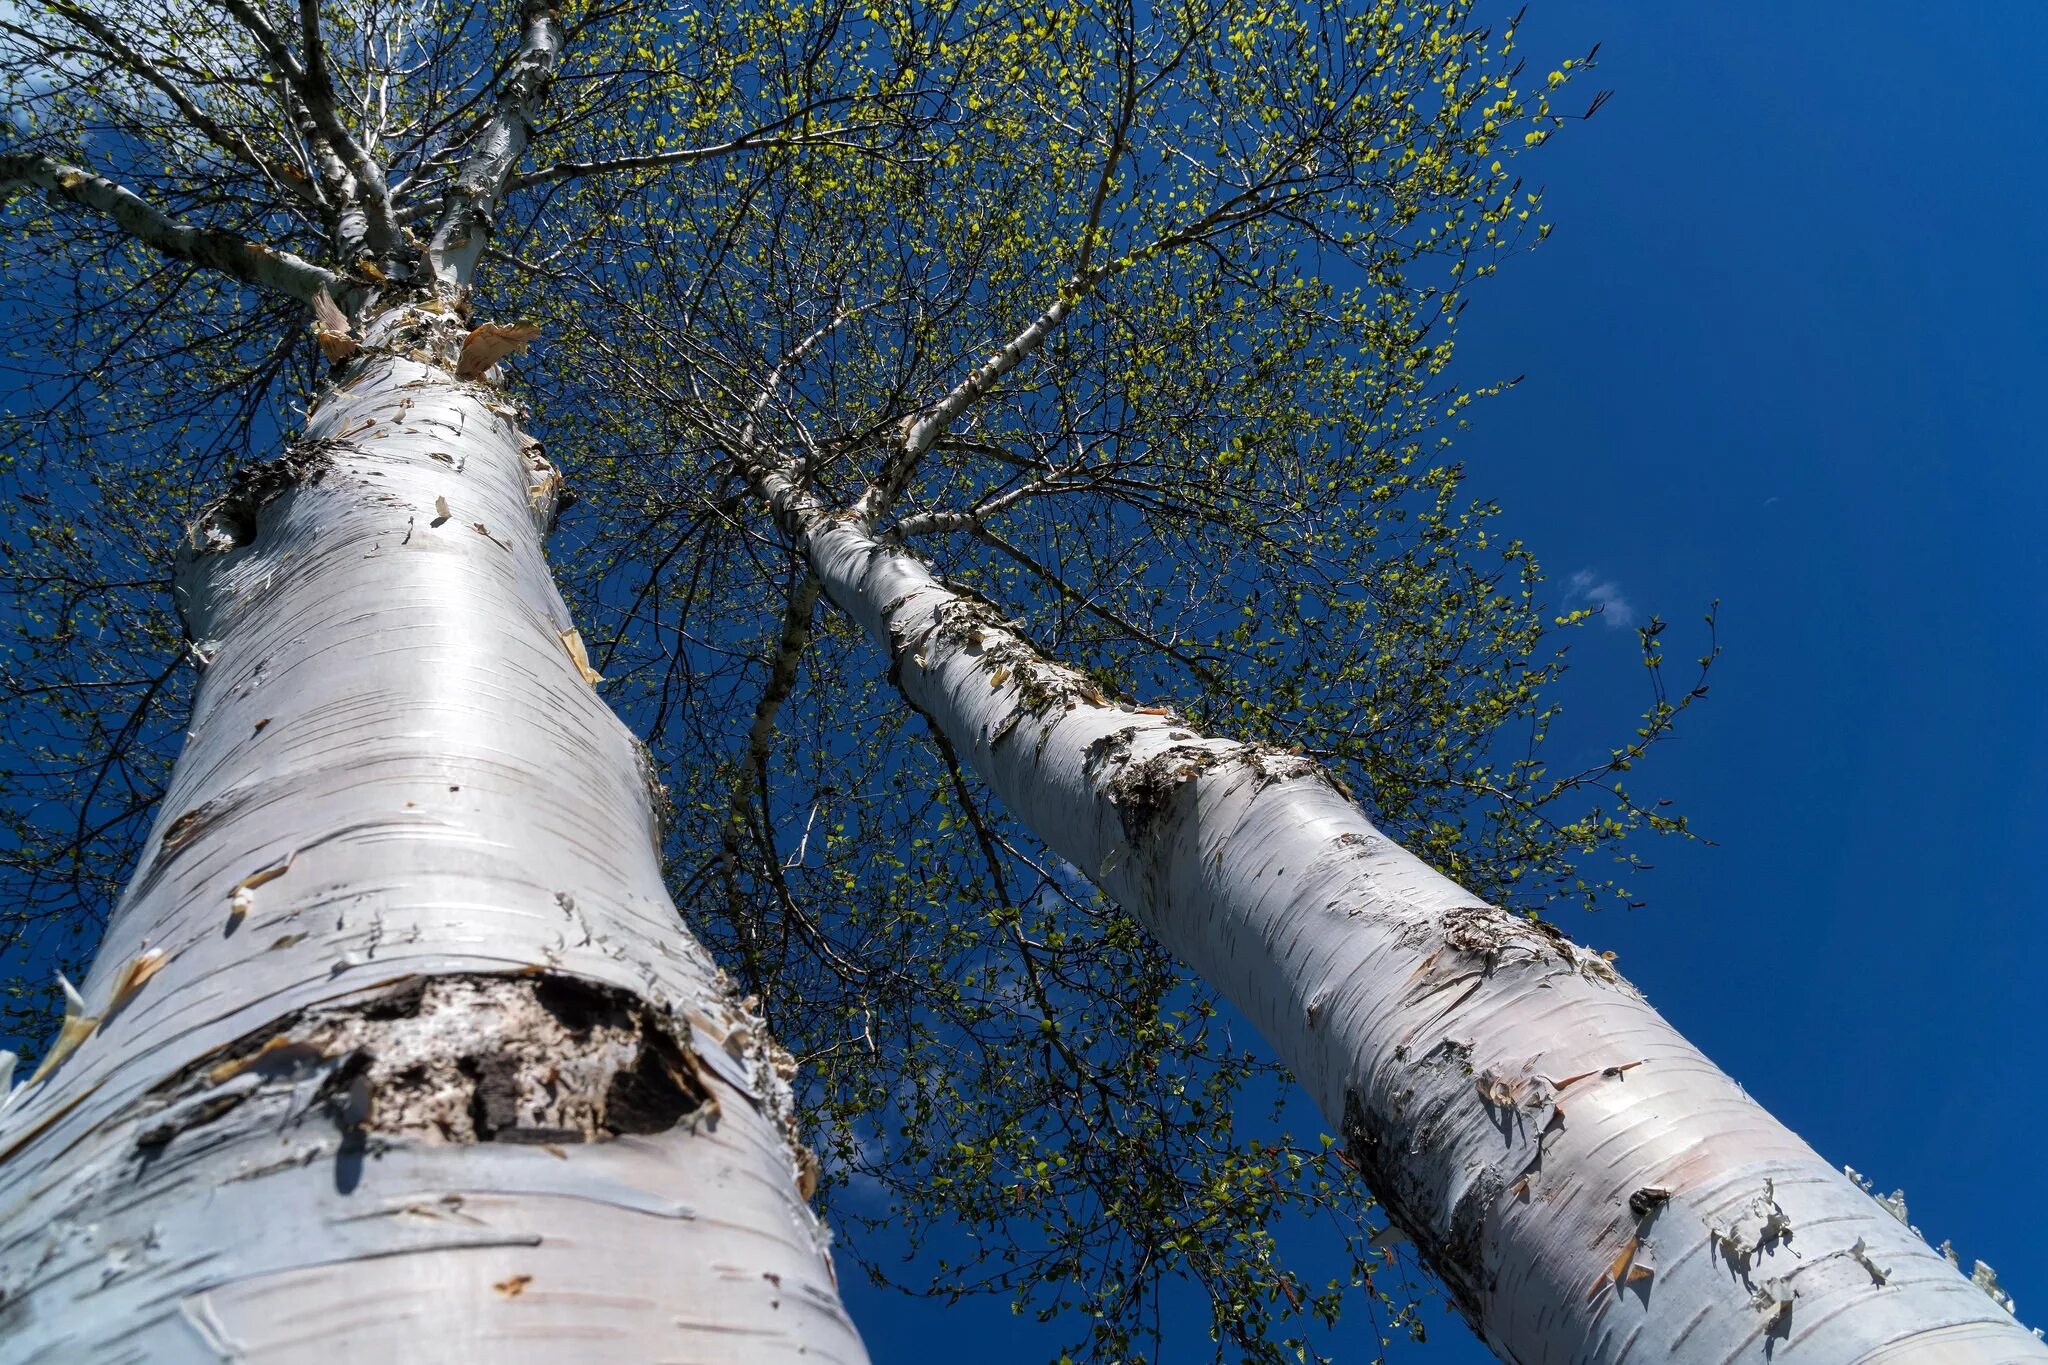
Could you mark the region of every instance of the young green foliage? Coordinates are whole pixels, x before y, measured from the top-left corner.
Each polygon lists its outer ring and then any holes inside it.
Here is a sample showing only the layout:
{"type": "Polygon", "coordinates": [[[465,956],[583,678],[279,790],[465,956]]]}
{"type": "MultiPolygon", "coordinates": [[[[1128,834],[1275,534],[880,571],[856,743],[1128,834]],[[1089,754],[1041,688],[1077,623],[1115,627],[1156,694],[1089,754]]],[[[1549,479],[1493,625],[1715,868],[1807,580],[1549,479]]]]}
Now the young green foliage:
{"type": "MultiPolygon", "coordinates": [[[[573,526],[591,614],[623,603],[601,667],[669,764],[679,893],[800,1057],[838,1221],[930,1234],[923,1292],[997,1291],[1037,1313],[1077,1312],[1077,1357],[1139,1359],[1176,1282],[1197,1286],[1220,1352],[1293,1359],[1348,1302],[1414,1328],[1410,1293],[1371,1240],[1356,1177],[1291,1114],[1265,1114],[1271,1066],[1220,1023],[1214,998],[989,799],[906,707],[881,659],[814,595],[793,526],[763,506],[767,479],[884,528],[1115,694],[1335,766],[1385,828],[1482,893],[1525,908],[1627,895],[1602,864],[1633,861],[1632,832],[1683,828],[1615,782],[1641,744],[1560,777],[1540,757],[1564,657],[1538,569],[1444,460],[1470,405],[1499,386],[1458,389],[1448,371],[1463,289],[1540,236],[1513,155],[1558,124],[1552,92],[1517,93],[1512,29],[1489,29],[1462,6],[1204,4],[1169,8],[872,7],[837,38],[863,96],[900,99],[885,148],[815,147],[719,184],[648,184],[620,216],[618,254],[569,264],[547,286],[582,318],[642,320],[570,335],[549,412],[587,434],[580,486],[603,506],[573,526]],[[1326,1216],[1338,1277],[1323,1283],[1274,1239],[1326,1216]]],[[[1645,744],[1693,694],[1652,711],[1645,744]]]]}
{"type": "Polygon", "coordinates": [[[1069,1324],[1076,1357],[1147,1359],[1164,1300],[1185,1280],[1206,1305],[1218,1355],[1319,1359],[1327,1326],[1362,1307],[1386,1333],[1420,1330],[1407,1273],[1371,1241],[1368,1196],[1308,1115],[1267,1112],[1274,1065],[1230,1031],[1212,994],[989,799],[910,713],[869,647],[817,598],[788,525],[761,504],[764,471],[890,531],[1115,694],[1332,764],[1390,833],[1481,893],[1521,906],[1615,899],[1636,831],[1681,829],[1616,781],[1692,697],[1656,700],[1639,739],[1561,777],[1539,758],[1563,657],[1539,572],[1444,453],[1485,384],[1460,389],[1448,367],[1464,290],[1542,234],[1515,156],[1555,130],[1575,62],[1524,92],[1512,25],[1462,3],[1199,1],[1169,6],[855,2],[634,7],[331,3],[313,12],[62,0],[0,47],[21,104],[14,150],[109,178],[225,252],[249,242],[300,261],[267,296],[221,279],[186,238],[121,236],[58,175],[52,200],[14,194],[5,221],[17,401],[4,433],[13,627],[4,680],[12,733],[8,937],[15,960],[82,956],[146,829],[190,691],[158,566],[196,504],[291,426],[324,371],[302,289],[323,271],[347,304],[471,254],[497,316],[546,319],[546,363],[525,366],[541,433],[580,494],[557,559],[607,696],[636,724],[669,791],[676,896],[796,1057],[840,1224],[904,1228],[934,1248],[907,1282],[936,1295],[989,1290],[1069,1324]],[[502,213],[462,217],[464,163],[520,60],[508,38],[553,21],[563,34],[502,213]]]}

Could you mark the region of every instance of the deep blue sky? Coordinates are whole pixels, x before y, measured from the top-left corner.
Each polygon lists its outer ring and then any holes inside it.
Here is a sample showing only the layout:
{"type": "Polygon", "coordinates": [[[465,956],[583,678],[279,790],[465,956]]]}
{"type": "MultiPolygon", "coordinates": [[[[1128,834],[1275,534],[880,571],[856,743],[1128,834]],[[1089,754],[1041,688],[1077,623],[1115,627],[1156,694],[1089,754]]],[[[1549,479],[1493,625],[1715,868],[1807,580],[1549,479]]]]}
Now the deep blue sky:
{"type": "MultiPolygon", "coordinates": [[[[2037,410],[2048,368],[2048,109],[2040,98],[2048,8],[2037,0],[1976,0],[1962,6],[1534,0],[1525,33],[1534,71],[1603,43],[1592,83],[1618,92],[1592,123],[1572,126],[1525,167],[1546,189],[1552,241],[1506,269],[1465,314],[1465,374],[1526,374],[1524,385],[1483,413],[1463,449],[1475,490],[1495,497],[1556,577],[1606,585],[1636,614],[1671,617],[1674,658],[1690,654],[1700,610],[1719,597],[1724,653],[1706,705],[1639,776],[1638,791],[1675,795],[1715,846],[1658,848],[1645,911],[1567,922],[1579,937],[1611,949],[1655,1004],[1825,1156],[1906,1191],[1916,1225],[1997,1268],[2026,1322],[2047,1323],[2048,1099],[2048,938],[2038,893],[2048,814],[2042,525],[2048,489],[2037,410]]],[[[915,1360],[971,1340],[982,1365],[1043,1362],[1057,1335],[1004,1311],[909,1303],[848,1285],[877,1360],[915,1360]]],[[[1609,728],[1642,700],[1632,631],[1595,627],[1578,645],[1570,701],[1609,728]]],[[[1394,1358],[1452,1365],[1491,1359],[1450,1320],[1439,1339],[1394,1358]]]]}

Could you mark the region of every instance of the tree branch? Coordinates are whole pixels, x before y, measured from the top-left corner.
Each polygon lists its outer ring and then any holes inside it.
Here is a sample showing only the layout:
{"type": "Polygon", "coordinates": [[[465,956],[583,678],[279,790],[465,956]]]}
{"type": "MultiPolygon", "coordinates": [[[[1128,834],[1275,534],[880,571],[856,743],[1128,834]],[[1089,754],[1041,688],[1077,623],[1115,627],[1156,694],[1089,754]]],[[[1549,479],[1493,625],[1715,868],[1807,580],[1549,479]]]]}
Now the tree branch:
{"type": "Polygon", "coordinates": [[[126,188],[89,170],[38,155],[0,155],[0,194],[30,187],[44,189],[53,200],[71,202],[106,215],[136,240],[173,259],[211,268],[238,280],[305,302],[324,289],[333,293],[341,287],[335,274],[287,252],[278,251],[224,229],[198,227],[179,223],[126,188]]]}
{"type": "MultiPolygon", "coordinates": [[[[1162,235],[1110,261],[1078,267],[1061,286],[1055,301],[923,415],[906,420],[900,445],[885,460],[882,470],[853,506],[853,513],[872,525],[907,485],[924,453],[1004,375],[1038,351],[1069,314],[1101,284],[1137,264],[1203,241],[1240,224],[1283,209],[1290,199],[1271,193],[1285,178],[1244,189],[1190,224],[1162,235]]],[[[1091,205],[1090,241],[1097,231],[1093,216],[1101,211],[1099,201],[1091,205]]],[[[1105,166],[1104,185],[1114,163],[1105,166]]]]}
{"type": "MultiPolygon", "coordinates": [[[[758,924],[748,908],[740,883],[749,813],[756,794],[766,792],[767,772],[781,706],[793,692],[804,655],[812,636],[814,612],[821,588],[815,576],[804,571],[791,589],[776,650],[769,660],[769,674],[757,703],[747,739],[747,752],[739,764],[721,832],[721,859],[729,913],[740,942],[752,991],[766,996],[768,984],[758,961],[758,924]]],[[[772,840],[768,836],[770,814],[763,800],[763,862],[773,870],[785,908],[794,910],[794,901],[780,881],[772,840]]]]}
{"type": "Polygon", "coordinates": [[[552,181],[641,169],[651,169],[695,163],[750,150],[779,150],[816,146],[832,146],[860,150],[859,144],[842,140],[846,135],[875,130],[883,125],[863,122],[785,136],[769,135],[775,125],[724,142],[668,152],[588,162],[561,162],[516,178],[510,188],[521,189],[552,181]]]}
{"type": "Polygon", "coordinates": [[[346,166],[367,221],[367,238],[370,249],[385,258],[395,258],[404,239],[393,214],[389,192],[380,166],[342,124],[335,107],[335,93],[329,80],[318,40],[317,12],[309,36],[308,64],[300,64],[271,25],[245,0],[221,0],[227,10],[254,36],[273,68],[297,93],[316,130],[346,166]]]}
{"type": "Polygon", "coordinates": [[[1107,271],[1095,267],[1070,277],[1053,303],[923,415],[906,420],[900,442],[884,462],[882,470],[854,504],[853,514],[870,523],[879,517],[908,484],[921,458],[957,419],[992,389],[999,379],[1036,352],[1107,271]]]}
{"type": "Polygon", "coordinates": [[[435,270],[445,283],[461,286],[469,282],[490,238],[493,220],[528,144],[533,123],[554,79],[555,68],[565,41],[565,30],[548,0],[524,0],[521,9],[521,39],[519,51],[502,87],[494,111],[479,132],[462,167],[443,199],[443,211],[430,248],[435,270]]]}
{"type": "Polygon", "coordinates": [[[1208,663],[1162,639],[1153,633],[1103,606],[1090,595],[1082,593],[1056,574],[985,526],[976,525],[971,528],[975,536],[1051,586],[1070,602],[1133,639],[1181,664],[1206,685],[1218,691],[1225,690],[1223,681],[1208,663]]]}
{"type": "Polygon", "coordinates": [[[65,0],[52,0],[51,9],[57,14],[100,42],[112,59],[158,89],[173,104],[192,127],[224,151],[263,175],[268,181],[318,208],[325,208],[319,187],[280,168],[262,154],[244,133],[226,126],[205,112],[191,93],[96,15],[65,0]]]}

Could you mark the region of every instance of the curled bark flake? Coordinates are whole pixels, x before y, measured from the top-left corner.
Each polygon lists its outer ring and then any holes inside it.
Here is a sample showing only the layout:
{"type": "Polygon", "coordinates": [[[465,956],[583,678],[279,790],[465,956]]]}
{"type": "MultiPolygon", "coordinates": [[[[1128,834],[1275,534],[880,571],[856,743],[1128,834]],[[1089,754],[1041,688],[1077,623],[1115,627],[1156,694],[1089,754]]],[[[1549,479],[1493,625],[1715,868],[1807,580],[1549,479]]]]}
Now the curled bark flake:
{"type": "Polygon", "coordinates": [[[107,1012],[110,1014],[119,1009],[168,962],[169,956],[161,949],[145,949],[127,963],[114,986],[107,1012]]]}
{"type": "Polygon", "coordinates": [[[797,1163],[797,1187],[800,1198],[807,1202],[815,1195],[821,1175],[821,1164],[817,1155],[808,1148],[799,1146],[792,1149],[797,1163]]]}
{"type": "Polygon", "coordinates": [[[208,1069],[205,1074],[206,1086],[215,1087],[251,1071],[279,1074],[325,1059],[328,1054],[318,1042],[296,1040],[280,1032],[249,1049],[230,1049],[231,1055],[208,1069]]]}
{"type": "Polygon", "coordinates": [[[1489,1107],[1502,1108],[1512,1108],[1517,1101],[1516,1087],[1512,1081],[1490,1070],[1476,1077],[1476,1087],[1481,1098],[1489,1107]]]}
{"type": "Polygon", "coordinates": [[[498,361],[523,350],[540,335],[541,329],[535,324],[522,322],[513,324],[486,323],[470,331],[464,341],[456,368],[457,377],[466,380],[481,380],[498,361]]]}
{"type": "Polygon", "coordinates": [[[236,883],[229,893],[229,924],[232,929],[254,906],[254,891],[281,876],[290,869],[296,857],[295,850],[279,862],[249,874],[236,883]]]}
{"type": "Polygon", "coordinates": [[[529,515],[544,536],[553,530],[561,512],[574,503],[575,499],[561,474],[543,460],[533,463],[537,456],[530,454],[527,499],[529,515]]]}
{"type": "Polygon", "coordinates": [[[572,628],[558,632],[559,640],[584,681],[594,688],[604,680],[602,675],[591,665],[585,644],[578,629],[572,628]]]}
{"type": "Polygon", "coordinates": [[[100,1017],[86,1014],[84,998],[63,974],[59,972],[57,980],[65,998],[65,1014],[57,1037],[28,1082],[31,1087],[51,1074],[81,1046],[97,1029],[101,1021],[100,1017]]]}
{"type": "Polygon", "coordinates": [[[1609,1078],[1616,1078],[1643,1064],[1642,1059],[1616,1064],[1581,1072],[1551,1083],[1554,1089],[1560,1092],[1577,1083],[1594,1077],[1609,1078]]]}
{"type": "Polygon", "coordinates": [[[1601,1292],[1611,1286],[1619,1287],[1626,1283],[1640,1243],[1638,1236],[1631,1235],[1613,1260],[1594,1282],[1587,1296],[1589,1302],[1598,1298],[1601,1292]]]}
{"type": "Polygon", "coordinates": [[[1865,1239],[1860,1236],[1854,1245],[1847,1254],[1862,1267],[1871,1277],[1874,1285],[1883,1286],[1889,1281],[1890,1270],[1879,1267],[1871,1257],[1865,1239]]]}
{"type": "Polygon", "coordinates": [[[352,335],[348,319],[324,288],[315,291],[309,302],[315,319],[315,340],[322,352],[330,362],[338,364],[352,357],[360,350],[361,342],[352,335]]]}
{"type": "Polygon", "coordinates": [[[992,750],[999,746],[1018,728],[1024,717],[1024,711],[1019,710],[1010,712],[990,731],[989,746],[992,750]]]}
{"type": "Polygon", "coordinates": [[[1752,1305],[1768,1318],[1773,1335],[1788,1335],[1795,1294],[1787,1276],[1768,1281],[1756,1290],[1752,1297],[1752,1305]]]}

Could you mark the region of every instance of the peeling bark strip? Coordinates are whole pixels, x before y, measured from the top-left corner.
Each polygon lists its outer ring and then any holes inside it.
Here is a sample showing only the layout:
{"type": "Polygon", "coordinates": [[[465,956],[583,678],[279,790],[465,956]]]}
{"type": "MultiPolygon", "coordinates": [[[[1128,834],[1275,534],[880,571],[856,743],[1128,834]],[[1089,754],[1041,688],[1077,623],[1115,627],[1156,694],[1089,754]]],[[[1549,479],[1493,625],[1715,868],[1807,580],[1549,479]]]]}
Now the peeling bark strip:
{"type": "Polygon", "coordinates": [[[1171,952],[1240,1007],[1309,1090],[1386,1209],[1494,1351],[1514,1362],[2003,1362],[2048,1360],[2042,1344],[1886,1210],[1769,1115],[1670,1026],[1600,957],[1551,928],[1486,906],[1384,837],[1313,762],[1195,733],[1169,714],[1111,704],[1080,674],[1046,659],[984,604],[949,591],[918,560],[770,472],[757,485],[803,540],[824,590],[886,650],[903,689],[1019,818],[1132,912],[1171,952]]]}
{"type": "Polygon", "coordinates": [[[807,1168],[790,1129],[787,1063],[677,920],[659,873],[650,794],[635,740],[595,695],[561,642],[574,627],[549,575],[539,537],[561,496],[559,480],[496,390],[452,376],[464,324],[432,305],[384,314],[286,458],[241,478],[195,527],[178,557],[176,594],[205,671],[181,757],[138,874],[115,913],[77,1014],[98,1026],[0,1117],[0,1349],[9,1360],[178,1362],[796,1360],[865,1360],[837,1298],[823,1232],[803,1200],[807,1168]]]}

